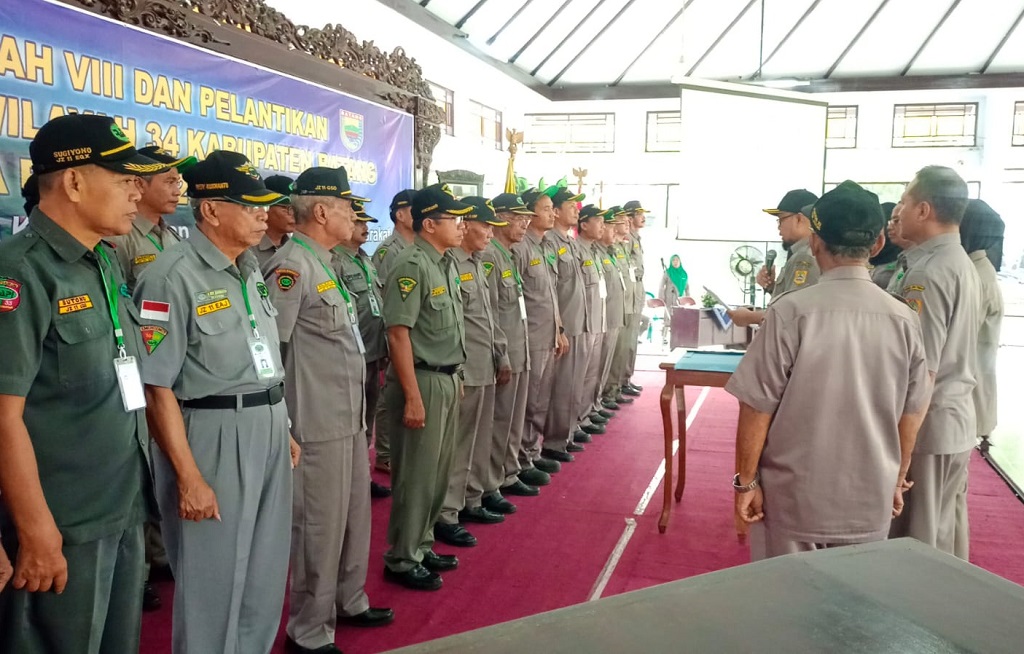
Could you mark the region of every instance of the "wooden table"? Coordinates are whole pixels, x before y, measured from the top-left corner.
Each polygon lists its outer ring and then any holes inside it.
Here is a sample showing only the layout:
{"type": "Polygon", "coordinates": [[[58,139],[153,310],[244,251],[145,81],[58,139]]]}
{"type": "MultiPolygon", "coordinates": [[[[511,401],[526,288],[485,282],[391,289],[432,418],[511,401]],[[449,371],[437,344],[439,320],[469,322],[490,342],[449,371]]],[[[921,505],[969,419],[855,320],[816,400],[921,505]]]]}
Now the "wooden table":
{"type": "MultiPolygon", "coordinates": [[[[677,368],[683,357],[688,355],[688,351],[683,349],[675,349],[659,367],[666,372],[666,381],[660,396],[660,404],[663,421],[665,471],[663,505],[658,525],[659,533],[665,533],[669,522],[672,502],[673,460],[672,452],[673,442],[673,431],[671,405],[674,397],[676,401],[679,446],[678,451],[679,478],[674,493],[676,503],[680,502],[685,488],[686,470],[686,409],[684,393],[684,386],[724,387],[735,369],[734,364],[729,371],[712,371],[700,368],[706,366],[696,366],[697,369],[677,368]]],[[[720,353],[738,362],[740,352],[727,351],[720,353]]],[[[720,354],[716,352],[701,352],[695,354],[706,355],[720,354]]]]}

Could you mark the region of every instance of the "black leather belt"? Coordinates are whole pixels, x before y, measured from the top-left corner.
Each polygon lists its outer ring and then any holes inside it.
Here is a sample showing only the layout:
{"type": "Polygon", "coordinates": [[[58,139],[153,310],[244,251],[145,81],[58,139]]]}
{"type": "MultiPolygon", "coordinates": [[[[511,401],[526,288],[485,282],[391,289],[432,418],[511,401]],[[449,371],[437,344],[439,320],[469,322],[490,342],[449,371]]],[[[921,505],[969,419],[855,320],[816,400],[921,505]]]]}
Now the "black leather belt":
{"type": "Polygon", "coordinates": [[[264,391],[233,395],[217,395],[181,401],[181,405],[186,408],[201,409],[235,409],[255,407],[269,405],[274,405],[282,401],[284,394],[284,384],[282,383],[264,391]]]}
{"type": "Polygon", "coordinates": [[[445,375],[455,375],[462,371],[462,364],[457,364],[445,366],[433,366],[420,362],[416,362],[414,365],[415,369],[427,371],[445,375]]]}

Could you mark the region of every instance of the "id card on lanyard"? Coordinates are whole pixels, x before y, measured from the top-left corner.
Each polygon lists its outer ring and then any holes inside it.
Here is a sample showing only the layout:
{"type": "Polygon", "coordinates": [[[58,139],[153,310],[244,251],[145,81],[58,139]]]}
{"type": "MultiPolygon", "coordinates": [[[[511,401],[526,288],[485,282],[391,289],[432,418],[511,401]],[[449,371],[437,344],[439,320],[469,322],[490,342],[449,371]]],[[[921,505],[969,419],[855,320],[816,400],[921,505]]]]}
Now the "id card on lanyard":
{"type": "Polygon", "coordinates": [[[369,294],[369,303],[371,314],[375,317],[381,316],[381,310],[377,300],[374,286],[375,282],[374,277],[370,272],[367,266],[358,255],[349,255],[356,264],[362,269],[367,285],[367,290],[369,294]]]}
{"type": "Polygon", "coordinates": [[[263,379],[271,379],[278,375],[272,352],[269,344],[259,331],[255,316],[251,307],[251,302],[249,298],[247,284],[240,271],[239,277],[245,307],[251,330],[251,336],[246,340],[258,378],[263,379]]]}
{"type": "Polygon", "coordinates": [[[527,321],[527,313],[522,279],[518,270],[515,266],[514,260],[510,252],[496,239],[492,239],[492,242],[495,246],[506,258],[510,266],[512,273],[517,285],[518,295],[518,302],[520,310],[521,320],[527,321]]]}
{"type": "MultiPolygon", "coordinates": [[[[366,351],[359,327],[358,316],[350,296],[342,283],[314,250],[299,237],[293,236],[293,240],[300,246],[307,250],[320,264],[324,271],[340,293],[345,303],[349,321],[358,350],[359,354],[364,355],[366,351]]],[[[371,295],[371,308],[375,302],[373,299],[373,290],[372,287],[367,290],[371,295]]]]}
{"type": "Polygon", "coordinates": [[[100,269],[104,292],[114,331],[115,340],[118,350],[118,357],[113,360],[115,372],[123,405],[126,412],[132,412],[146,407],[145,395],[138,364],[134,356],[127,356],[118,310],[118,291],[116,281],[113,275],[111,262],[102,245],[98,244],[95,249],[102,261],[100,269]]]}

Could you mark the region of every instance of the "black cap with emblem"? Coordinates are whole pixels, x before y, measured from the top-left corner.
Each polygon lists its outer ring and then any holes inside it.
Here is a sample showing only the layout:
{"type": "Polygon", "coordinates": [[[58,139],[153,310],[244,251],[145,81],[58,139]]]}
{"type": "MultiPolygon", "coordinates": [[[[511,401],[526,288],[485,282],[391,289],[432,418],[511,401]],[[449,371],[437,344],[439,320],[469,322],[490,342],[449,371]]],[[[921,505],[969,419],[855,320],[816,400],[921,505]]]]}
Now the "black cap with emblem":
{"type": "Polygon", "coordinates": [[[816,195],[804,189],[795,189],[786,193],[776,208],[763,209],[764,212],[772,215],[776,215],[780,213],[803,213],[803,209],[806,205],[815,203],[818,199],[816,195]]]}
{"type": "Polygon", "coordinates": [[[878,237],[886,222],[877,195],[865,189],[854,182],[847,180],[822,196],[813,206],[808,217],[813,231],[824,241],[832,246],[865,247],[871,246],[878,237]]]}
{"type": "Polygon", "coordinates": [[[578,202],[585,199],[586,195],[582,193],[574,194],[564,187],[559,187],[553,195],[551,195],[554,207],[557,207],[566,202],[578,202]]]}
{"type": "Polygon", "coordinates": [[[434,215],[447,214],[458,216],[464,216],[472,212],[474,208],[472,205],[458,201],[447,184],[435,184],[418,191],[412,201],[412,216],[415,224],[434,215]]]}
{"type": "Polygon", "coordinates": [[[580,209],[578,220],[581,224],[592,218],[598,217],[603,221],[605,211],[593,204],[588,204],[580,209]]]}
{"type": "Polygon", "coordinates": [[[625,213],[630,214],[638,212],[645,213],[648,211],[643,208],[640,202],[636,200],[632,200],[625,203],[622,208],[625,213]]]}
{"type": "Polygon", "coordinates": [[[264,179],[265,186],[271,191],[282,194],[285,198],[281,204],[290,204],[290,196],[293,191],[294,180],[290,177],[283,175],[272,175],[264,179]]]}
{"type": "Polygon", "coordinates": [[[85,165],[97,165],[117,173],[142,176],[156,174],[167,170],[171,167],[142,155],[137,151],[130,140],[111,117],[97,115],[69,114],[52,119],[40,128],[29,146],[33,174],[37,175],[85,165]]]}
{"type": "Polygon", "coordinates": [[[252,166],[244,155],[232,151],[215,150],[209,156],[184,172],[183,177],[188,185],[187,195],[194,199],[222,199],[249,206],[269,206],[283,202],[286,197],[267,188],[257,170],[252,166]]]}
{"type": "Polygon", "coordinates": [[[355,213],[355,219],[357,222],[374,223],[380,222],[375,218],[366,213],[365,206],[362,202],[357,201],[353,203],[353,209],[355,213]]]}
{"type": "Polygon", "coordinates": [[[507,221],[502,220],[496,216],[496,210],[491,201],[485,198],[477,196],[468,196],[461,199],[462,202],[473,206],[473,210],[464,217],[468,221],[473,221],[482,222],[495,227],[504,227],[508,225],[507,221]]]}
{"type": "Polygon", "coordinates": [[[323,196],[344,199],[366,203],[370,202],[369,199],[354,195],[351,190],[346,169],[342,167],[335,168],[321,167],[314,167],[306,170],[294,181],[292,194],[304,196],[323,196]]]}
{"type": "Polygon", "coordinates": [[[513,193],[501,193],[490,200],[496,213],[507,212],[524,215],[533,215],[533,211],[528,208],[520,196],[513,193]]]}
{"type": "Polygon", "coordinates": [[[138,153],[160,163],[166,164],[170,167],[177,168],[180,173],[196,164],[198,160],[196,156],[176,157],[169,152],[157,146],[148,146],[138,150],[138,153]]]}

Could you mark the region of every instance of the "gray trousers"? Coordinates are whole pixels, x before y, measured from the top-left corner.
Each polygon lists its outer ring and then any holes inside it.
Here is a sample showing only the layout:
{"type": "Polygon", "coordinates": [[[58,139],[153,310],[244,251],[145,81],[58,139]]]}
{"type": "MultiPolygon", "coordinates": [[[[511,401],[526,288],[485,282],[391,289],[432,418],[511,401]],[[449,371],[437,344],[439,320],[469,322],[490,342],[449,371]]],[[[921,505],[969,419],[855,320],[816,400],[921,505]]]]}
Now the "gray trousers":
{"type": "Polygon", "coordinates": [[[625,326],[619,329],[608,380],[604,388],[604,398],[614,400],[619,394],[622,385],[630,379],[630,357],[635,355],[637,343],[637,316],[633,314],[626,315],[625,326]]]}
{"type": "Polygon", "coordinates": [[[635,372],[635,366],[638,348],[638,340],[642,329],[645,329],[646,317],[641,313],[635,314],[627,315],[627,329],[629,333],[622,338],[626,339],[626,350],[623,355],[624,357],[621,382],[623,384],[629,382],[635,372]]]}
{"type": "Polygon", "coordinates": [[[949,554],[957,554],[957,526],[958,506],[962,518],[960,550],[965,557],[969,539],[964,535],[967,529],[966,494],[968,468],[971,450],[962,453],[941,455],[913,454],[908,477],[915,485],[904,496],[905,505],[902,514],[893,521],[890,537],[912,537],[949,554]]]}
{"type": "Polygon", "coordinates": [[[589,422],[588,417],[593,410],[594,401],[600,381],[601,368],[602,364],[601,347],[605,333],[592,333],[586,332],[580,338],[585,343],[583,356],[586,364],[580,367],[580,378],[582,383],[577,383],[576,415],[579,423],[589,422]]]}
{"type": "Polygon", "coordinates": [[[292,496],[292,478],[286,406],[282,401],[276,405],[226,410],[184,409],[185,425],[192,453],[201,474],[216,494],[221,520],[183,521],[178,517],[177,479],[170,464],[158,447],[153,450],[154,476],[165,544],[175,579],[172,649],[174,654],[236,653],[269,652],[277,635],[287,578],[292,496]]]}
{"type": "MultiPolygon", "coordinates": [[[[383,385],[381,380],[382,374],[385,369],[382,365],[386,359],[380,359],[376,361],[366,363],[366,379],[364,385],[365,402],[364,407],[364,418],[366,426],[366,438],[368,447],[374,438],[375,424],[378,424],[377,416],[381,393],[383,385]]],[[[382,446],[385,453],[390,457],[390,451],[386,436],[377,435],[377,455],[379,458],[382,446]]],[[[382,434],[387,429],[381,429],[382,434]]]]}
{"type": "Polygon", "coordinates": [[[522,442],[517,456],[520,469],[525,470],[533,468],[533,462],[540,458],[541,444],[544,434],[550,405],[556,360],[554,350],[546,348],[530,351],[531,368],[528,374],[525,417],[523,423],[522,442]]]}
{"type": "Polygon", "coordinates": [[[544,448],[560,451],[565,451],[575,429],[579,411],[580,388],[583,382],[582,375],[586,365],[586,333],[573,337],[568,337],[569,348],[566,354],[554,361],[554,370],[546,422],[544,429],[544,448]]]}
{"type": "Polygon", "coordinates": [[[518,459],[523,439],[528,394],[529,372],[525,371],[512,374],[508,384],[496,388],[493,426],[494,442],[488,476],[485,482],[484,493],[488,494],[499,490],[501,486],[513,484],[516,480],[521,467],[518,459]]]}
{"type": "Polygon", "coordinates": [[[290,594],[287,633],[299,646],[315,649],[335,642],[336,615],[356,616],[370,607],[364,588],[370,547],[371,518],[369,484],[369,466],[366,443],[361,434],[325,441],[303,442],[300,464],[294,472],[290,594]]]}
{"type": "MultiPolygon", "coordinates": [[[[144,565],[143,527],[141,521],[108,537],[80,544],[64,544],[61,551],[67,562],[68,579],[65,591],[59,595],[52,592],[29,592],[8,587],[0,594],[0,652],[7,654],[121,654],[138,651],[140,638],[144,565]]],[[[17,558],[17,535],[13,526],[4,531],[3,545],[13,563],[17,558]]]]}
{"type": "MultiPolygon", "coordinates": [[[[385,375],[384,385],[380,388],[375,411],[375,417],[373,421],[367,421],[368,433],[374,433],[375,453],[376,462],[390,462],[392,449],[390,433],[392,425],[388,415],[388,409],[385,401],[380,401],[387,396],[389,387],[398,383],[396,379],[390,379],[385,375]]],[[[369,406],[369,396],[366,404],[369,406]]],[[[369,385],[369,374],[367,381],[369,385]]]]}
{"type": "Polygon", "coordinates": [[[392,450],[392,502],[387,537],[389,548],[384,557],[386,566],[396,572],[406,572],[421,563],[424,553],[433,547],[433,526],[440,514],[448,487],[457,429],[461,380],[454,376],[416,370],[416,378],[426,414],[425,427],[411,430],[403,425],[405,395],[399,383],[390,373],[384,392],[384,404],[389,422],[392,450]]]}
{"type": "Polygon", "coordinates": [[[459,407],[459,417],[455,440],[453,460],[442,510],[438,522],[453,525],[459,522],[458,513],[465,507],[480,507],[483,493],[481,477],[481,466],[486,468],[490,459],[495,391],[495,384],[484,386],[466,386],[459,407]]]}
{"type": "MultiPolygon", "coordinates": [[[[599,381],[595,390],[594,411],[602,410],[601,402],[605,395],[605,390],[611,381],[610,375],[617,346],[619,333],[623,330],[619,327],[608,328],[602,340],[601,349],[601,365],[599,381]]],[[[616,382],[615,386],[616,390],[618,386],[616,382]]]]}
{"type": "Polygon", "coordinates": [[[752,561],[758,561],[773,557],[845,546],[853,543],[836,544],[832,543],[818,543],[792,540],[772,529],[770,523],[761,521],[750,525],[749,541],[752,561]]]}

